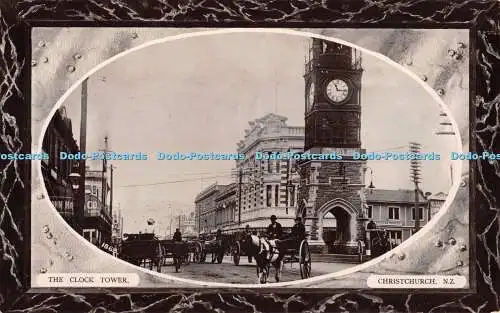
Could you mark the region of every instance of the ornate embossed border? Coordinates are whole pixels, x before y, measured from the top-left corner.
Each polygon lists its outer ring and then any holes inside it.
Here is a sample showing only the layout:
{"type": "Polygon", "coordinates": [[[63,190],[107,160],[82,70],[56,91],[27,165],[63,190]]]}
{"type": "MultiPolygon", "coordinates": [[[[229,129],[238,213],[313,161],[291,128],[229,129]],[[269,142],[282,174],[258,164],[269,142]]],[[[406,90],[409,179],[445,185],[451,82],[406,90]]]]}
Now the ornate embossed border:
{"type": "MultiPolygon", "coordinates": [[[[53,1],[45,0],[12,2],[4,0],[0,2],[0,78],[1,152],[30,152],[30,105],[25,99],[23,91],[30,88],[30,58],[25,49],[29,44],[29,24],[91,26],[100,25],[138,25],[192,26],[345,27],[400,27],[433,28],[459,27],[471,29],[471,70],[472,76],[471,99],[476,125],[471,128],[471,139],[475,139],[476,150],[500,152],[500,143],[497,134],[500,130],[499,114],[500,104],[500,4],[493,0],[446,1],[442,0],[371,1],[365,0],[313,1],[309,0],[223,1],[119,1],[53,1]]],[[[171,294],[93,294],[89,295],[61,294],[23,294],[30,274],[24,270],[23,261],[29,257],[29,248],[24,236],[30,203],[30,163],[1,161],[0,165],[2,172],[0,183],[0,255],[0,307],[12,312],[33,311],[56,312],[163,312],[171,310],[194,312],[237,311],[280,312],[284,311],[395,312],[488,312],[500,309],[498,274],[500,265],[500,211],[498,199],[500,192],[500,167],[498,162],[479,161],[472,165],[475,212],[475,238],[477,281],[477,293],[470,295],[448,293],[440,295],[375,293],[348,292],[342,293],[287,294],[283,292],[272,294],[260,294],[254,291],[233,295],[202,292],[171,294]]]]}

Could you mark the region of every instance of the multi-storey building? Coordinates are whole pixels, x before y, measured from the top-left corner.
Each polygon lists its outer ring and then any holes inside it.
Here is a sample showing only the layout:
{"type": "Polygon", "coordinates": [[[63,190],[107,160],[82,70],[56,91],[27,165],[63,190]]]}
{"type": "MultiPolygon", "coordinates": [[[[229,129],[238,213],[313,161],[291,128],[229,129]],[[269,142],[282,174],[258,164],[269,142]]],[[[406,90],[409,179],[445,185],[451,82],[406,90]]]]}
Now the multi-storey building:
{"type": "Polygon", "coordinates": [[[245,138],[239,142],[237,152],[246,155],[245,160],[237,160],[236,165],[237,181],[228,185],[212,185],[200,193],[196,198],[196,227],[199,232],[212,232],[219,228],[229,232],[243,229],[248,224],[252,230],[264,230],[270,222],[269,217],[274,214],[285,229],[290,228],[296,215],[297,203],[297,190],[299,182],[299,178],[295,168],[294,160],[279,159],[272,157],[272,153],[302,152],[304,143],[304,127],[293,127],[286,124],[287,118],[274,114],[268,114],[263,117],[249,122],[250,128],[245,131],[245,138]]]}
{"type": "Polygon", "coordinates": [[[195,221],[195,226],[198,234],[205,233],[209,233],[217,229],[218,225],[216,223],[216,199],[218,196],[220,190],[224,188],[223,184],[222,186],[215,183],[211,185],[198,194],[195,200],[195,210],[196,214],[195,221]]]}
{"type": "Polygon", "coordinates": [[[85,205],[83,231],[84,238],[97,245],[100,246],[104,243],[111,244],[112,228],[112,220],[109,203],[108,195],[110,187],[108,180],[105,174],[102,170],[91,170],[87,167],[85,181],[85,205]]]}
{"type": "Polygon", "coordinates": [[[42,160],[42,172],[46,188],[50,199],[59,213],[77,232],[81,232],[81,228],[82,218],[79,218],[79,214],[83,216],[82,212],[77,212],[77,205],[75,205],[75,198],[76,194],[69,179],[69,175],[73,172],[78,172],[78,161],[60,158],[60,153],[63,152],[75,154],[80,151],[74,138],[71,120],[67,117],[65,107],[61,107],[54,115],[49,124],[43,140],[42,151],[50,157],[42,160]]]}
{"type": "MultiPolygon", "coordinates": [[[[415,208],[415,194],[414,190],[394,190],[370,189],[367,193],[367,218],[375,223],[377,228],[387,230],[393,245],[398,245],[403,241],[407,239],[414,233],[416,213],[415,208]]],[[[428,202],[423,193],[419,194],[420,227],[424,226],[431,218],[428,202]]]]}
{"type": "Polygon", "coordinates": [[[221,188],[217,195],[216,200],[215,223],[217,228],[221,228],[223,230],[231,230],[235,228],[238,224],[239,215],[238,208],[238,183],[232,183],[221,188]]]}
{"type": "Polygon", "coordinates": [[[238,143],[238,152],[246,155],[245,160],[238,160],[236,166],[238,174],[238,184],[241,184],[241,201],[238,201],[238,217],[237,222],[241,222],[237,227],[242,228],[249,224],[251,229],[262,229],[267,227],[270,222],[269,217],[274,214],[285,229],[293,225],[297,207],[297,192],[299,181],[299,177],[296,171],[294,160],[278,159],[272,157],[272,153],[302,152],[304,145],[304,127],[295,127],[286,125],[287,118],[274,114],[268,114],[263,117],[249,122],[250,128],[245,131],[245,138],[238,143]],[[263,160],[264,154],[270,157],[263,160]]]}

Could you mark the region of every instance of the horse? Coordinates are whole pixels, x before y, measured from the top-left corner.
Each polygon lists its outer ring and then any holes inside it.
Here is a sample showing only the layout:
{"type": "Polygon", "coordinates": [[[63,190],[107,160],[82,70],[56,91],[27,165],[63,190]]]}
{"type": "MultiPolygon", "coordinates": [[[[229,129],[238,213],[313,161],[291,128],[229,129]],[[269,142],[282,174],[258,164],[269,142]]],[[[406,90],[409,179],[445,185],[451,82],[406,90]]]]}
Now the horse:
{"type": "Polygon", "coordinates": [[[391,244],[389,240],[388,233],[384,231],[373,231],[371,232],[372,236],[371,240],[372,254],[373,257],[377,257],[385,253],[390,250],[392,249],[391,244]]]}
{"type": "Polygon", "coordinates": [[[279,243],[275,240],[269,240],[266,238],[253,235],[247,235],[247,240],[248,244],[247,249],[247,253],[253,257],[256,261],[258,283],[263,284],[267,283],[271,265],[275,268],[275,278],[276,282],[279,282],[281,278],[281,273],[283,265],[283,260],[285,255],[284,252],[279,250],[278,247],[279,243]]]}
{"type": "Polygon", "coordinates": [[[214,250],[212,250],[212,258],[211,263],[215,263],[215,261],[221,261],[219,262],[220,264],[225,253],[224,242],[222,238],[223,237],[214,240],[214,250]]]}

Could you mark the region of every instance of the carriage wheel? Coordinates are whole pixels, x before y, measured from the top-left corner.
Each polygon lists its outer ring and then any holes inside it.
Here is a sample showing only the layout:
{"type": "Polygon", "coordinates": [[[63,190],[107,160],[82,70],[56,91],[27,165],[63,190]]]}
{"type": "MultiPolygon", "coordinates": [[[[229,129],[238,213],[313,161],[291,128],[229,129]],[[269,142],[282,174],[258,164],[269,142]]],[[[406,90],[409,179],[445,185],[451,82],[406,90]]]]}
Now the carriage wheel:
{"type": "Polygon", "coordinates": [[[307,241],[303,240],[300,245],[299,254],[299,262],[301,278],[303,279],[311,277],[311,257],[309,247],[307,241]]]}
{"type": "Polygon", "coordinates": [[[239,242],[237,242],[233,249],[233,261],[234,265],[238,266],[240,261],[241,251],[241,247],[239,242]]]}

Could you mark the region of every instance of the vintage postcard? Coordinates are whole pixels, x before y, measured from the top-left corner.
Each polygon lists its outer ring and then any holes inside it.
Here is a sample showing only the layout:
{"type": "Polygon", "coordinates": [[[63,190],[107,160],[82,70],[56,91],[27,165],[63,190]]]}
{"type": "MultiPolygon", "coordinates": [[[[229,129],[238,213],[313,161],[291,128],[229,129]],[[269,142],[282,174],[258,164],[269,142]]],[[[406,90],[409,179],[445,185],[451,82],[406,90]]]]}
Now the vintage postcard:
{"type": "Polygon", "coordinates": [[[32,243],[31,288],[67,287],[156,288],[182,287],[253,288],[288,288],[470,289],[469,248],[469,191],[459,186],[468,176],[468,148],[469,116],[467,108],[469,57],[468,30],[254,29],[220,29],[38,28],[32,30],[33,177],[32,243]],[[374,43],[390,35],[395,43],[417,42],[431,51],[446,45],[445,55],[433,55],[434,61],[456,69],[443,89],[434,90],[427,82],[442,79],[429,70],[429,53],[413,53],[408,46],[398,63],[380,52],[400,48],[374,43]],[[44,80],[65,80],[74,76],[66,91],[48,88],[44,80]],[[457,215],[464,217],[453,236],[447,236],[447,224],[457,215]],[[452,268],[445,260],[435,261],[444,248],[454,257],[452,268]],[[61,257],[52,256],[56,249],[61,257]]]}
{"type": "Polygon", "coordinates": [[[499,131],[500,5],[496,0],[468,1],[222,1],[0,1],[0,200],[0,312],[320,312],[493,312],[500,311],[498,274],[499,131]]]}

